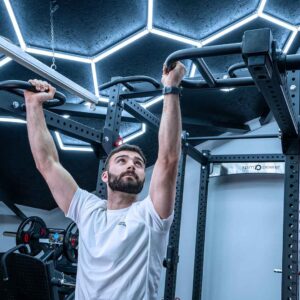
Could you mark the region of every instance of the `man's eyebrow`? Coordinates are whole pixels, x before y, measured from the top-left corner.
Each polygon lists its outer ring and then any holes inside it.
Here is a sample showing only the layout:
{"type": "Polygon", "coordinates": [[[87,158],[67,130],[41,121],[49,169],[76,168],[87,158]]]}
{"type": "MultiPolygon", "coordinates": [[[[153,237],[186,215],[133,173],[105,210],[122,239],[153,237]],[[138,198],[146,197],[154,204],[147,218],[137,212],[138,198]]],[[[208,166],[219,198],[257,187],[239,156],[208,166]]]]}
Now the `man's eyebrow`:
{"type": "Polygon", "coordinates": [[[115,160],[119,158],[125,157],[128,158],[129,156],[124,154],[123,155],[119,155],[115,157],[115,160]]]}
{"type": "MultiPolygon", "coordinates": [[[[120,155],[116,156],[114,160],[117,160],[119,158],[124,158],[122,157],[127,158],[130,156],[128,155],[122,154],[124,155],[120,155]]],[[[137,156],[134,156],[134,159],[136,159],[140,161],[144,164],[144,160],[141,158],[137,156]]]]}
{"type": "Polygon", "coordinates": [[[134,158],[140,161],[144,164],[144,160],[139,157],[135,156],[134,158]]]}

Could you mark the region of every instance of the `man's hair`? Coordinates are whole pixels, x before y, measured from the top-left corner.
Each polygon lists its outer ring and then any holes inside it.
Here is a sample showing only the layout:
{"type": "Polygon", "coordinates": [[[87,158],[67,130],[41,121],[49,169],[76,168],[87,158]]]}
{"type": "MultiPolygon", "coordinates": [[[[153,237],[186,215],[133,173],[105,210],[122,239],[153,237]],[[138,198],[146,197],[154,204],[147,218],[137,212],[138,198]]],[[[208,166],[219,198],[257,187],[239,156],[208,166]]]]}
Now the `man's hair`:
{"type": "Polygon", "coordinates": [[[112,156],[117,153],[123,151],[129,151],[138,153],[141,157],[142,158],[145,165],[146,167],[146,159],[144,154],[140,147],[136,146],[137,145],[124,144],[112,150],[109,154],[105,162],[104,169],[104,170],[108,170],[109,166],[109,163],[112,156]]]}

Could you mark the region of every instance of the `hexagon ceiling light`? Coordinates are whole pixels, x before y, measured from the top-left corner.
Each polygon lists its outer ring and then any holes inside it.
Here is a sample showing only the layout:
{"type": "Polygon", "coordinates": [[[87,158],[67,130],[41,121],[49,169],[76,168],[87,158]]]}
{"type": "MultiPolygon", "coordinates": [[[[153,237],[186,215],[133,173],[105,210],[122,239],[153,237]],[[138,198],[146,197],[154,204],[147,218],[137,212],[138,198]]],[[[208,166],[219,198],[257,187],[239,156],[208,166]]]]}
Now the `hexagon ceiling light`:
{"type": "MultiPolygon", "coordinates": [[[[153,23],[154,14],[153,9],[153,0],[148,0],[148,11],[147,22],[144,29],[114,45],[108,49],[92,57],[85,57],[59,52],[54,52],[44,49],[27,47],[23,37],[9,0],[4,0],[5,5],[21,48],[28,53],[52,57],[53,55],[57,58],[85,63],[91,65],[91,73],[93,80],[94,88],[94,92],[101,102],[108,102],[108,98],[99,96],[97,74],[95,64],[100,61],[143,37],[148,34],[152,34],[159,35],[166,38],[171,39],[196,47],[202,47],[233,31],[257,18],[262,18],[272,23],[274,23],[291,31],[291,34],[284,47],[283,52],[287,53],[296,37],[298,31],[300,31],[300,27],[289,23],[265,13],[264,10],[267,0],[261,0],[256,10],[245,17],[221,29],[217,32],[201,40],[195,40],[185,36],[179,35],[162,30],[154,28],[153,23]]],[[[58,133],[56,135],[59,146],[63,150],[86,151],[92,151],[91,147],[70,147],[64,146],[58,133]]],[[[142,129],[125,137],[122,141],[127,142],[145,133],[146,129],[146,125],[142,123],[142,129]]],[[[141,104],[144,108],[148,108],[163,99],[163,97],[159,96],[141,104]]],[[[11,58],[5,57],[0,62],[0,67],[1,67],[10,62],[11,58]]],[[[195,76],[196,68],[193,64],[189,76],[193,77],[195,76]]],[[[0,122],[8,122],[8,118],[0,118],[0,122]]],[[[11,118],[10,121],[16,119],[11,118]]]]}

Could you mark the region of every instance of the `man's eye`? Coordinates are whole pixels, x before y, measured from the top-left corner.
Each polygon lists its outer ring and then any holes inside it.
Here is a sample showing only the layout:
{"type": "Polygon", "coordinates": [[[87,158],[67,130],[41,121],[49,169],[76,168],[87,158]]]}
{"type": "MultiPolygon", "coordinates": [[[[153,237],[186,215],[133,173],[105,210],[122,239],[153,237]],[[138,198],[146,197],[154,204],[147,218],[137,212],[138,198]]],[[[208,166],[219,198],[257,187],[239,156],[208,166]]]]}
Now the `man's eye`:
{"type": "Polygon", "coordinates": [[[142,166],[142,163],[140,161],[136,161],[135,164],[140,167],[142,166]]]}
{"type": "Polygon", "coordinates": [[[125,162],[125,159],[119,159],[118,162],[122,162],[121,163],[125,162]]]}

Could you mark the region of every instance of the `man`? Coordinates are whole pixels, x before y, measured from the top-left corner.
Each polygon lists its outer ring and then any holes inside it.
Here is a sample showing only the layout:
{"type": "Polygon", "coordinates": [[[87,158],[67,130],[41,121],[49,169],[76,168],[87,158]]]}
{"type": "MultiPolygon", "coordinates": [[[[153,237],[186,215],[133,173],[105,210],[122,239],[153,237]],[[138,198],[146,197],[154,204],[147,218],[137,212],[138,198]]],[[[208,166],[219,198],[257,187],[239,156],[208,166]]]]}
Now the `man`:
{"type": "Polygon", "coordinates": [[[77,224],[80,232],[78,266],[76,284],[76,300],[149,300],[156,299],[163,258],[166,251],[168,233],[172,222],[175,196],[177,168],[181,149],[181,117],[178,91],[178,87],[186,71],[182,63],[177,62],[169,72],[164,66],[162,80],[165,87],[173,87],[164,95],[164,103],[159,132],[159,146],[158,157],[153,170],[148,197],[142,201],[137,201],[137,194],[141,191],[145,178],[145,158],[139,147],[125,145],[115,149],[108,157],[102,179],[107,185],[107,202],[79,188],[73,178],[60,164],[54,142],[47,128],[44,117],[42,107],[43,102],[53,98],[56,90],[46,82],[37,80],[30,81],[39,92],[35,93],[29,91],[25,92],[28,134],[31,148],[37,168],[45,179],[55,200],[66,216],[74,220],[77,224]]]}

